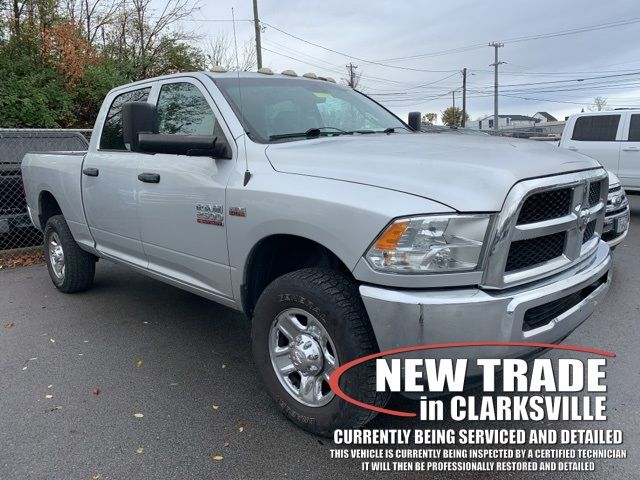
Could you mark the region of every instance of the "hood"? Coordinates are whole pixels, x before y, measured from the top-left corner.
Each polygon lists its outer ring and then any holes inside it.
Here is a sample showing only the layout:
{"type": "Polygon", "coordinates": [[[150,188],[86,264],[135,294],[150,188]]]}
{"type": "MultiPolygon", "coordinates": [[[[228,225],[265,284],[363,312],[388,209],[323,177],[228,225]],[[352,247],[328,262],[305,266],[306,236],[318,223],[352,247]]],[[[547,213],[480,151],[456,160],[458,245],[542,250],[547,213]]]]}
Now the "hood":
{"type": "Polygon", "coordinates": [[[268,145],[266,153],[275,170],[279,172],[313,176],[363,184],[399,191],[433,200],[462,212],[491,212],[500,210],[508,192],[514,184],[521,180],[600,167],[596,160],[576,153],[537,141],[469,135],[436,135],[426,134],[376,134],[330,137],[268,145]]]}

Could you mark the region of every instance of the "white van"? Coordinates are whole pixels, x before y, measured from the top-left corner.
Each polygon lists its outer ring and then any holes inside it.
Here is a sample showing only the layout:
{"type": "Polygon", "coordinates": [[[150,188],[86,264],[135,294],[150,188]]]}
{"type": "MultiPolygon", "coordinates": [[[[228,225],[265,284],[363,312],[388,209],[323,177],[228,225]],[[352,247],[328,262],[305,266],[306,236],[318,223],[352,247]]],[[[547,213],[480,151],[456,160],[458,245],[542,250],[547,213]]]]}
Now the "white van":
{"type": "Polygon", "coordinates": [[[616,174],[619,178],[625,191],[630,194],[636,193],[640,195],[640,108],[631,110],[615,110],[576,114],[569,117],[560,141],[560,147],[579,152],[598,160],[606,169],[616,174]]]}

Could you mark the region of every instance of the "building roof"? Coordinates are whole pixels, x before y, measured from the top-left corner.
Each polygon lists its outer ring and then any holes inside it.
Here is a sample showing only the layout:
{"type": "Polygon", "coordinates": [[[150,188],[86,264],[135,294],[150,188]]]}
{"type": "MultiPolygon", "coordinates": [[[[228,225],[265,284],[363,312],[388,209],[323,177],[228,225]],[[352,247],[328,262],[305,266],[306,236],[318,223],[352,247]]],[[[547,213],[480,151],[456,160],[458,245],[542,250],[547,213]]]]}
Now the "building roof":
{"type": "MultiPolygon", "coordinates": [[[[529,121],[533,122],[536,120],[532,117],[531,117],[524,115],[518,115],[502,114],[497,116],[500,118],[509,118],[510,120],[521,121],[529,121]]],[[[487,115],[487,116],[482,119],[482,120],[489,119],[493,119],[494,115],[487,115]]]]}
{"type": "Polygon", "coordinates": [[[512,120],[521,121],[532,121],[536,120],[532,117],[524,115],[499,115],[500,118],[508,118],[512,120]]]}
{"type": "Polygon", "coordinates": [[[546,118],[547,121],[557,121],[557,119],[553,116],[547,112],[537,112],[536,115],[538,115],[538,114],[546,118]]]}

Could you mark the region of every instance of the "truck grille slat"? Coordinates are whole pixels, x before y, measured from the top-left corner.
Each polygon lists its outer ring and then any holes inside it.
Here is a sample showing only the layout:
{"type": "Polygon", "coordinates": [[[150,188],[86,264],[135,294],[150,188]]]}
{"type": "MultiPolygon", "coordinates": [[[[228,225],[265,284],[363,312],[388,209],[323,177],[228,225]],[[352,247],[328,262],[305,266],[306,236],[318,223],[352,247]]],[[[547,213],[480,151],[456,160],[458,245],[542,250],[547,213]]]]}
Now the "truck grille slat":
{"type": "Polygon", "coordinates": [[[528,224],[561,217],[570,213],[572,191],[569,187],[563,189],[559,189],[537,193],[528,197],[521,209],[518,219],[518,224],[528,224]]]}
{"type": "Polygon", "coordinates": [[[583,244],[590,240],[593,236],[595,232],[596,226],[596,221],[594,220],[588,224],[583,234],[583,244]]]}
{"type": "Polygon", "coordinates": [[[539,237],[527,240],[512,242],[505,271],[509,272],[533,266],[555,258],[563,254],[565,242],[566,232],[560,232],[555,234],[539,237]]]}
{"type": "Polygon", "coordinates": [[[601,185],[602,182],[594,182],[589,185],[588,206],[593,207],[598,203],[600,199],[601,185]]]}

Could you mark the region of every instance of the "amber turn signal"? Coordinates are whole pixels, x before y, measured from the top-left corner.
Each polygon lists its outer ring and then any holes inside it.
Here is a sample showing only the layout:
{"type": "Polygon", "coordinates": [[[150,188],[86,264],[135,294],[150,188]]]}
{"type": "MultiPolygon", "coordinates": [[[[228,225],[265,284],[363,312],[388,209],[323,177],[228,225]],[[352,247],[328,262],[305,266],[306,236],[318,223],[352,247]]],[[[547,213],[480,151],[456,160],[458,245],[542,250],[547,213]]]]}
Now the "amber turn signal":
{"type": "Polygon", "coordinates": [[[409,221],[400,221],[392,224],[376,242],[374,248],[381,250],[394,250],[397,246],[410,223],[409,221]]]}

